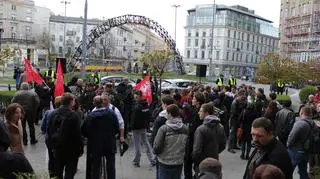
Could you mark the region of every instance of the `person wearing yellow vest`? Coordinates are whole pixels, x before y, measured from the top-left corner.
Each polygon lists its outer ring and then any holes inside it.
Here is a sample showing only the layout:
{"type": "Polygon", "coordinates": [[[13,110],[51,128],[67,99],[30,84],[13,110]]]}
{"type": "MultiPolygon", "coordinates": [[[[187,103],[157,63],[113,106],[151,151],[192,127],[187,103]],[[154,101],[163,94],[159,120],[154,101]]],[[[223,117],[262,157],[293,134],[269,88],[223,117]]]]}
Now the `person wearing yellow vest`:
{"type": "Polygon", "coordinates": [[[281,80],[277,80],[276,84],[277,90],[277,94],[279,94],[283,95],[285,85],[284,84],[281,80]]]}
{"type": "Polygon", "coordinates": [[[229,82],[228,83],[231,88],[234,87],[236,87],[237,83],[236,79],[232,76],[229,78],[229,82]]]}
{"type": "Polygon", "coordinates": [[[52,67],[49,67],[47,71],[45,73],[45,77],[51,77],[52,81],[55,81],[55,73],[52,69],[52,67]]]}
{"type": "Polygon", "coordinates": [[[224,79],[223,80],[223,75],[219,75],[221,76],[218,78],[217,77],[216,83],[219,89],[220,91],[221,89],[222,88],[224,79]]]}
{"type": "Polygon", "coordinates": [[[97,72],[91,74],[91,79],[93,83],[97,85],[100,84],[101,79],[101,75],[97,72]]]}

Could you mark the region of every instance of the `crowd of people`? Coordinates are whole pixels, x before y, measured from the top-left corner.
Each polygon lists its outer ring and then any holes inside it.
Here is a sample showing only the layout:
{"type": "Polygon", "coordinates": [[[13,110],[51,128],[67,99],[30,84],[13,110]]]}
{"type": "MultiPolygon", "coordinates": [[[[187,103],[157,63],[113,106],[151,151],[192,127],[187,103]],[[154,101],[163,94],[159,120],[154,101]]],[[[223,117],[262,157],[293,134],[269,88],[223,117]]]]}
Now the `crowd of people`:
{"type": "Polygon", "coordinates": [[[21,173],[33,175],[34,171],[24,154],[23,145],[28,145],[27,124],[29,128],[30,145],[38,144],[35,133],[35,126],[41,118],[41,130],[44,135],[49,158],[48,165],[48,171],[50,177],[65,178],[74,178],[77,171],[79,157],[83,155],[86,145],[86,179],[97,179],[102,175],[106,175],[108,179],[116,179],[115,155],[119,147],[122,155],[132,134],[134,157],[132,161],[133,166],[140,167],[141,161],[141,145],[145,147],[146,154],[151,166],[156,168],[155,179],[179,179],[183,176],[187,179],[197,178],[202,179],[223,179],[222,169],[223,163],[219,162],[219,154],[226,149],[230,153],[235,154],[240,150],[239,158],[248,162],[243,175],[243,179],[292,179],[294,168],[298,166],[300,179],[306,179],[312,176],[318,163],[316,151],[320,149],[310,149],[311,143],[310,137],[318,127],[315,117],[318,112],[315,103],[317,97],[311,96],[309,102],[300,108],[298,121],[294,112],[290,109],[291,101],[286,101],[281,105],[277,100],[277,95],[271,92],[267,97],[261,88],[257,89],[247,85],[236,85],[236,81],[230,81],[228,86],[219,85],[215,86],[197,84],[191,87],[180,91],[174,90],[165,90],[157,95],[157,86],[151,81],[152,97],[151,105],[145,98],[142,91],[134,91],[132,86],[125,80],[117,86],[111,83],[103,84],[85,83],[82,79],[75,77],[65,86],[65,95],[56,97],[53,96],[54,83],[49,75],[46,80],[46,85],[40,86],[36,84],[32,90],[29,83],[22,83],[5,112],[5,121],[0,122],[0,178],[15,178],[15,174],[21,173]]]}

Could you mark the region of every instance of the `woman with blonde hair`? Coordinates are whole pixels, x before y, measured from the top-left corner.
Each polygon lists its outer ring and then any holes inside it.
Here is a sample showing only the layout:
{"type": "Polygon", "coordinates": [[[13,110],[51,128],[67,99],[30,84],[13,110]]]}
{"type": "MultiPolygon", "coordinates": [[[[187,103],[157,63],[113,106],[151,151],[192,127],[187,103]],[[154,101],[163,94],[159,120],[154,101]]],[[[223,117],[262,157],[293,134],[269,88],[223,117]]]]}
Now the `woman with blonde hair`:
{"type": "Polygon", "coordinates": [[[8,128],[10,139],[10,147],[9,147],[12,152],[16,152],[24,154],[24,151],[22,145],[22,127],[21,120],[23,117],[24,113],[23,108],[20,104],[16,103],[11,103],[7,108],[5,113],[6,123],[6,127],[8,128]]]}

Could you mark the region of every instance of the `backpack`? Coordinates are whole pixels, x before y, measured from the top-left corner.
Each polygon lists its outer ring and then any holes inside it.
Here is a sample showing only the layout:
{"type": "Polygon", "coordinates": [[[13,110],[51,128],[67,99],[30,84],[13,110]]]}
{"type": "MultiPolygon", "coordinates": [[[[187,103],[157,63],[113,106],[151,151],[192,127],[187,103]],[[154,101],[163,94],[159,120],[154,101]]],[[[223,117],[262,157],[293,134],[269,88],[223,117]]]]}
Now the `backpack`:
{"type": "Polygon", "coordinates": [[[50,124],[48,124],[47,135],[48,133],[48,143],[50,147],[50,148],[54,148],[58,147],[62,140],[62,132],[64,121],[66,120],[66,116],[55,112],[50,120],[51,120],[50,124]]]}
{"type": "Polygon", "coordinates": [[[320,147],[320,128],[316,125],[314,121],[310,122],[306,120],[302,120],[309,124],[310,129],[305,142],[303,145],[303,150],[308,153],[315,154],[315,153],[319,153],[320,147]]]}

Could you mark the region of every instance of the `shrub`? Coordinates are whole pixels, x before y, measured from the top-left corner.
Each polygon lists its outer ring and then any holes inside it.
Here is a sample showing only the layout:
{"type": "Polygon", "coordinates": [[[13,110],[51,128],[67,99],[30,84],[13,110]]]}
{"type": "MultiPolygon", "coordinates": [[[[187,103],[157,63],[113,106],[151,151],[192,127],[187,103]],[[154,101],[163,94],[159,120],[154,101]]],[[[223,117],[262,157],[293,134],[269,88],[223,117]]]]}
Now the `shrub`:
{"type": "Polygon", "coordinates": [[[4,106],[8,106],[6,105],[10,104],[11,100],[15,94],[16,91],[0,91],[0,103],[4,105],[4,106]]]}
{"type": "Polygon", "coordinates": [[[299,96],[300,100],[302,103],[306,103],[308,100],[309,95],[314,94],[316,93],[317,89],[315,87],[311,86],[308,86],[304,87],[304,88],[300,90],[299,96]]]}
{"type": "Polygon", "coordinates": [[[291,101],[291,100],[290,96],[282,95],[278,95],[277,97],[277,101],[282,105],[283,105],[285,101],[291,101]]]}

